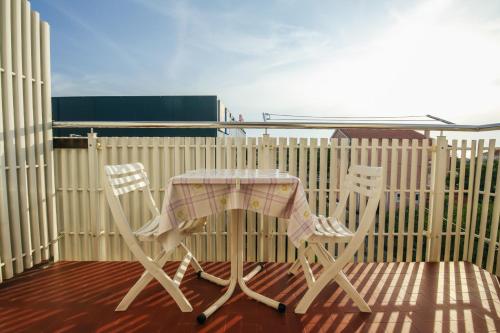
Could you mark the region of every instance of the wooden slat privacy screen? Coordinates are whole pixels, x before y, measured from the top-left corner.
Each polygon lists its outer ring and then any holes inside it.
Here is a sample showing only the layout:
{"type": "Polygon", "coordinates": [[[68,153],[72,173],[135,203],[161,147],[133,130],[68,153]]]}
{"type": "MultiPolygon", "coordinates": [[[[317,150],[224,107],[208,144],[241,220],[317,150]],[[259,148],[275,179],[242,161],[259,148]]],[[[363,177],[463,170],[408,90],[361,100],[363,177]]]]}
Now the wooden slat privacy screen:
{"type": "MultiPolygon", "coordinates": [[[[67,260],[133,260],[114,226],[102,189],[103,165],[141,161],[149,174],[155,200],[161,205],[167,180],[173,176],[194,168],[276,168],[300,177],[308,195],[312,211],[326,216],[334,209],[341,182],[351,164],[382,166],[388,171],[383,175],[386,189],[380,204],[377,219],[355,260],[370,262],[460,260],[472,261],[498,274],[498,215],[500,203],[498,171],[494,166],[499,156],[495,154],[495,141],[448,141],[443,136],[433,142],[412,140],[372,140],[272,138],[227,138],[109,137],[97,138],[96,134],[89,134],[88,149],[56,149],[56,175],[59,228],[64,235],[61,240],[61,257],[67,260]],[[436,181],[436,175],[440,175],[442,181],[436,181]],[[442,190],[444,195],[434,195],[442,190]],[[443,214],[434,213],[438,208],[443,214]],[[441,173],[436,167],[443,168],[441,173]]],[[[286,237],[286,225],[273,218],[262,218],[256,213],[247,213],[245,256],[248,261],[267,260],[289,262],[296,258],[295,249],[286,237]]],[[[206,232],[194,234],[185,241],[200,260],[227,260],[227,230],[224,214],[209,218],[206,232]]],[[[150,217],[137,192],[124,198],[132,226],[135,230],[150,217]]],[[[359,205],[351,204],[346,214],[348,227],[355,230],[356,215],[365,208],[362,200],[359,205]]],[[[329,251],[342,252],[342,247],[334,248],[330,246],[329,251]]],[[[154,252],[159,249],[147,247],[147,251],[154,252]]]]}
{"type": "Polygon", "coordinates": [[[58,260],[58,247],[56,243],[58,235],[55,207],[55,188],[53,164],[52,136],[50,60],[50,35],[48,22],[41,21],[38,13],[31,10],[29,2],[22,0],[0,0],[0,115],[0,193],[0,282],[37,264],[50,259],[58,260]]]}

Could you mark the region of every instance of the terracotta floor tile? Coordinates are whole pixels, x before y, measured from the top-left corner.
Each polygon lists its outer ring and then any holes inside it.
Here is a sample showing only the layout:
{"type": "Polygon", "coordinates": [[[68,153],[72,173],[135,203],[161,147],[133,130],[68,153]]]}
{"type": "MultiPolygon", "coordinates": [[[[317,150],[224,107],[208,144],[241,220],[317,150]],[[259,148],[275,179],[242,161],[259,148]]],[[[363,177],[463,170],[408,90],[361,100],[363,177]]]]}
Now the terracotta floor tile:
{"type": "MultiPolygon", "coordinates": [[[[498,297],[500,289],[497,278],[469,263],[388,263],[350,264],[345,272],[372,309],[373,313],[361,313],[336,283],[329,284],[313,303],[306,315],[294,314],[294,308],[306,291],[307,285],[301,272],[295,276],[287,274],[290,264],[270,264],[249,283],[250,287],[287,305],[286,313],[282,314],[250,299],[237,288],[232,299],[202,325],[196,323],[196,316],[222,295],[225,289],[197,278],[190,267],[180,287],[194,308],[193,313],[181,313],[170,297],[157,282],[153,282],[140,294],[127,311],[115,313],[114,308],[144,270],[135,262],[61,262],[31,270],[0,285],[0,332],[111,332],[116,331],[139,332],[308,332],[441,332],[494,331],[500,329],[500,301],[498,297]]],[[[209,263],[202,264],[208,272],[227,278],[229,273],[229,263],[209,263]]],[[[178,264],[172,261],[164,267],[168,274],[174,274],[178,264]]],[[[244,271],[250,271],[255,264],[247,264],[244,271]]],[[[317,274],[322,269],[316,264],[313,269],[317,274]]]]}

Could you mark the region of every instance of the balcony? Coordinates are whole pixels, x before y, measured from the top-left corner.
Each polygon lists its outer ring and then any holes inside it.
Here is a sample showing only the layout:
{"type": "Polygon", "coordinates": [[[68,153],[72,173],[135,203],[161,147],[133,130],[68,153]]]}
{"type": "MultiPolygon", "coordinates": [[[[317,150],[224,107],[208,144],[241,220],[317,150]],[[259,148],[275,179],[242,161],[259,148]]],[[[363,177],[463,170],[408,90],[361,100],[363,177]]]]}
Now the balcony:
{"type": "MultiPolygon", "coordinates": [[[[40,328],[67,329],[152,331],[170,328],[212,331],[263,331],[273,327],[295,331],[450,331],[496,331],[500,325],[498,233],[498,152],[494,140],[463,141],[449,140],[442,136],[432,140],[364,140],[260,137],[256,138],[131,138],[99,137],[93,132],[75,148],[54,148],[55,209],[57,220],[57,237],[45,239],[32,228],[31,238],[41,237],[41,264],[0,285],[4,331],[35,330],[40,328]],[[388,172],[384,174],[385,189],[373,227],[346,273],[373,310],[372,314],[362,314],[336,284],[332,283],[313,304],[306,315],[297,315],[292,311],[307,288],[303,275],[291,276],[286,273],[298,253],[287,237],[284,221],[248,212],[245,223],[245,259],[248,270],[256,261],[270,262],[249,287],[288,305],[287,313],[282,316],[240,293],[201,327],[195,320],[198,311],[183,314],[158,283],[151,283],[126,312],[118,313],[113,311],[119,301],[142,272],[116,230],[103,193],[103,165],[141,161],[148,171],[155,200],[161,204],[167,180],[173,176],[195,168],[276,168],[298,176],[306,191],[311,208],[315,213],[328,215],[335,205],[340,185],[349,165],[356,164],[381,166],[388,172]],[[435,195],[440,188],[443,195],[435,195]]],[[[225,277],[229,274],[227,215],[220,214],[210,218],[205,230],[191,235],[185,242],[209,272],[225,277]]],[[[190,269],[180,287],[195,309],[203,310],[221,295],[221,288],[198,279],[190,269]]],[[[149,216],[137,193],[123,199],[134,228],[138,228],[149,216]]],[[[365,209],[361,204],[349,206],[346,213],[348,227],[356,229],[356,217],[365,209]]],[[[165,269],[171,275],[182,256],[175,252],[165,269]]],[[[2,258],[4,267],[17,264],[16,256],[9,261],[2,258]]],[[[343,249],[326,245],[333,255],[338,255],[343,249]]],[[[153,256],[160,249],[146,246],[145,251],[153,256]]]]}
{"type": "MultiPolygon", "coordinates": [[[[5,332],[32,331],[259,331],[415,331],[426,332],[497,331],[500,327],[500,255],[499,240],[500,186],[499,151],[491,133],[498,134],[500,125],[407,124],[245,122],[157,123],[124,122],[76,123],[53,123],[51,109],[50,33],[48,24],[32,11],[27,1],[2,0],[0,7],[0,278],[0,331],[5,332]],[[345,272],[373,310],[372,314],[361,313],[334,282],[329,285],[303,316],[292,311],[306,290],[307,284],[302,274],[291,276],[286,273],[297,257],[297,250],[287,237],[285,221],[249,212],[245,214],[243,251],[246,271],[259,262],[267,262],[265,269],[248,284],[252,288],[289,306],[283,316],[243,295],[240,291],[202,326],[195,322],[196,315],[221,295],[224,289],[197,278],[191,268],[180,287],[196,311],[184,314],[157,282],[151,283],[126,312],[115,312],[116,305],[142,272],[114,224],[103,190],[105,164],[143,162],[150,178],[154,199],[160,206],[170,177],[195,169],[277,169],[299,177],[306,193],[311,212],[328,216],[336,207],[341,184],[351,164],[383,167],[383,193],[372,228],[345,272]],[[77,144],[69,146],[54,142],[53,128],[196,128],[213,129],[236,128],[332,129],[346,126],[356,128],[393,129],[402,128],[441,133],[428,140],[277,138],[272,136],[207,138],[193,137],[100,137],[92,131],[77,144]],[[471,133],[485,135],[483,139],[472,139],[471,133]]],[[[224,277],[229,275],[228,224],[226,213],[209,217],[205,228],[188,236],[185,242],[209,273],[224,277]]],[[[150,217],[138,193],[131,193],[123,202],[134,230],[150,217]]],[[[356,230],[357,217],[366,209],[361,197],[359,204],[350,202],[345,213],[348,229],[356,230]]],[[[182,254],[173,252],[165,268],[167,273],[173,274],[182,254]]],[[[328,243],[324,245],[332,256],[338,256],[345,249],[328,243]]],[[[159,252],[159,246],[145,245],[143,251],[152,256],[159,252]]],[[[321,270],[319,264],[312,264],[316,274],[321,270]]]]}

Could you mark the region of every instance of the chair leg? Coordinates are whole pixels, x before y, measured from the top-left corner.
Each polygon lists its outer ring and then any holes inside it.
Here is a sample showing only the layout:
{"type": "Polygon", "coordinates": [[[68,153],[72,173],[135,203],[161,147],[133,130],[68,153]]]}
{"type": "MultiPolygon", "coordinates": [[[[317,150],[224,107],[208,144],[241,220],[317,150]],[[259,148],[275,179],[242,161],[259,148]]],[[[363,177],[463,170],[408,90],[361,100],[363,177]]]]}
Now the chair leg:
{"type": "Polygon", "coordinates": [[[288,271],[288,274],[295,275],[297,274],[300,268],[300,260],[297,258],[288,271]]]}
{"type": "Polygon", "coordinates": [[[339,263],[335,262],[329,266],[324,268],[325,272],[323,272],[319,278],[309,287],[305,294],[302,298],[297,305],[295,309],[295,313],[300,314],[305,314],[311,304],[314,300],[319,294],[338,274],[337,270],[340,270],[339,263]]]}
{"type": "Polygon", "coordinates": [[[194,255],[193,256],[189,248],[186,247],[184,243],[180,243],[180,246],[183,248],[186,253],[190,253],[191,255],[191,259],[190,263],[193,268],[195,271],[197,273],[201,271],[203,271],[203,269],[199,263],[194,255]]]}
{"type": "Polygon", "coordinates": [[[187,254],[190,254],[191,258],[190,263],[193,268],[199,277],[206,280],[221,286],[228,286],[230,282],[229,280],[222,279],[218,277],[212,275],[205,272],[198,261],[197,260],[195,256],[193,256],[189,249],[182,243],[181,242],[181,247],[185,250],[187,254]]]}
{"type": "Polygon", "coordinates": [[[288,273],[292,275],[296,275],[299,271],[302,265],[301,262],[300,257],[301,259],[301,252],[303,256],[307,256],[310,250],[308,246],[306,249],[304,244],[302,244],[298,249],[298,257],[292,265],[288,271],[288,273]]]}
{"type": "MultiPolygon", "coordinates": [[[[343,271],[340,271],[332,280],[338,283],[339,287],[342,288],[353,301],[360,310],[362,312],[372,312],[369,306],[358,292],[350,282],[343,271]]],[[[315,243],[310,245],[310,247],[317,256],[320,262],[323,266],[325,268],[335,263],[335,260],[331,254],[320,244],[315,243]]]]}
{"type": "Polygon", "coordinates": [[[299,249],[299,261],[300,263],[305,276],[308,287],[308,288],[312,288],[312,285],[313,287],[315,280],[316,282],[314,275],[307,259],[306,255],[309,251],[309,247],[306,251],[302,245],[299,249]]]}
{"type": "Polygon", "coordinates": [[[189,302],[173,280],[163,271],[163,267],[167,260],[167,253],[163,251],[153,260],[152,260],[146,256],[138,253],[135,254],[137,258],[145,268],[146,270],[139,279],[124,297],[118,306],[115,311],[121,311],[126,310],[131,303],[154,277],[170,295],[174,300],[181,310],[183,312],[192,312],[192,307],[189,302]]]}
{"type": "MultiPolygon", "coordinates": [[[[146,287],[153,278],[153,276],[146,270],[141,276],[138,280],[127,293],[121,301],[115,310],[116,311],[125,311],[142,290],[146,287]]],[[[167,255],[164,250],[160,252],[160,253],[154,260],[160,267],[164,266],[167,260],[167,255]]]]}
{"type": "Polygon", "coordinates": [[[178,287],[182,281],[182,280],[193,257],[191,253],[192,252],[187,252],[183,260],[180,264],[174,276],[173,281],[178,287]]]}
{"type": "Polygon", "coordinates": [[[149,265],[148,270],[154,277],[171,296],[179,307],[182,312],[190,312],[193,310],[191,305],[187,299],[179,288],[173,280],[160,268],[154,264],[153,265],[149,265]]]}
{"type": "Polygon", "coordinates": [[[358,292],[350,282],[342,271],[336,276],[335,280],[339,285],[347,294],[354,302],[361,312],[371,312],[371,308],[369,306],[358,292]]]}

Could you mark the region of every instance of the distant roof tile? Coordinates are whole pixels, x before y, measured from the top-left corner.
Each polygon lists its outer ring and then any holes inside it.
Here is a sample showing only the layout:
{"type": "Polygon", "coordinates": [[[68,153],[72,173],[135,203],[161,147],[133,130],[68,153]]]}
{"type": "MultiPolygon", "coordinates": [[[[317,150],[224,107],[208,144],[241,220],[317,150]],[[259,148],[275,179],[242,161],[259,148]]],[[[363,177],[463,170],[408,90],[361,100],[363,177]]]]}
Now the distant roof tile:
{"type": "Polygon", "coordinates": [[[335,131],[340,131],[348,137],[350,138],[365,139],[381,139],[385,138],[390,139],[426,139],[425,135],[413,130],[401,129],[384,129],[346,128],[340,128],[335,131]]]}

